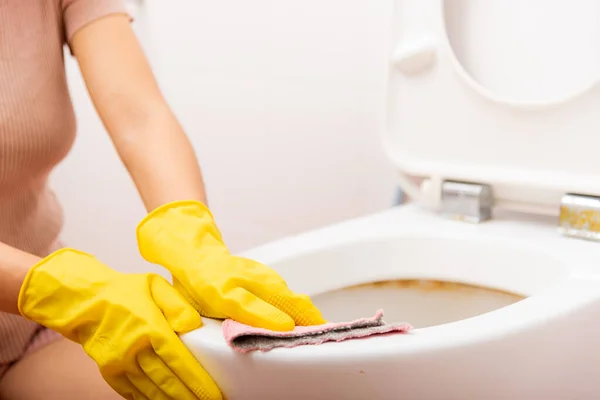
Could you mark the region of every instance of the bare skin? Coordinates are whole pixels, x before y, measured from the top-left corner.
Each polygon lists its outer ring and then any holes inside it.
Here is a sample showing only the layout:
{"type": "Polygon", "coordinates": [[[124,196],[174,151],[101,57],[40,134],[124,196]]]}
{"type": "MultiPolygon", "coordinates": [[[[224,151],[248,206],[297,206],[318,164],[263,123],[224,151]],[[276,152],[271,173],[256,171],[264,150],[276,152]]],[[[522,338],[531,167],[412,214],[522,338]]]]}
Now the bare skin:
{"type": "MultiPolygon", "coordinates": [[[[122,15],[111,15],[87,25],[76,34],[71,44],[73,53],[77,59],[92,100],[111,138],[118,153],[134,182],[148,211],[168,202],[183,199],[192,199],[206,202],[202,175],[194,151],[181,127],[163,98],[151,70],[126,16],[122,15]]],[[[94,361],[86,355],[80,345],[61,338],[22,359],[11,368],[0,382],[0,400],[61,400],[65,399],[108,400],[121,398],[103,380],[94,361]]],[[[20,288],[29,269],[39,261],[38,257],[0,243],[0,280],[2,287],[0,294],[0,311],[18,314],[17,301],[20,288]]]]}
{"type": "Polygon", "coordinates": [[[103,400],[115,400],[123,398],[108,386],[102,378],[94,361],[85,354],[80,346],[63,338],[23,358],[22,360],[9,370],[0,382],[0,399],[5,400],[55,400],[70,399],[103,400]]]}

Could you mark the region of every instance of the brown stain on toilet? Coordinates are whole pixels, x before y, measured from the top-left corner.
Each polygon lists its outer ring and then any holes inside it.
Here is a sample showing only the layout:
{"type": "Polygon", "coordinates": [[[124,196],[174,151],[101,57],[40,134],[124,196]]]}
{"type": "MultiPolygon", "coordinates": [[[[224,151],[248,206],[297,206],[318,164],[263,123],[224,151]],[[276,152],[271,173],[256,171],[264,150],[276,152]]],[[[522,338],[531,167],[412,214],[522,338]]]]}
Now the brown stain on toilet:
{"type": "Polygon", "coordinates": [[[516,301],[523,300],[526,296],[501,290],[500,289],[485,287],[457,282],[436,280],[401,279],[399,280],[390,280],[371,282],[354,285],[346,287],[340,290],[346,291],[369,288],[376,289],[401,289],[405,290],[409,289],[424,292],[461,292],[471,294],[475,296],[480,294],[493,292],[501,295],[514,298],[516,301]]]}

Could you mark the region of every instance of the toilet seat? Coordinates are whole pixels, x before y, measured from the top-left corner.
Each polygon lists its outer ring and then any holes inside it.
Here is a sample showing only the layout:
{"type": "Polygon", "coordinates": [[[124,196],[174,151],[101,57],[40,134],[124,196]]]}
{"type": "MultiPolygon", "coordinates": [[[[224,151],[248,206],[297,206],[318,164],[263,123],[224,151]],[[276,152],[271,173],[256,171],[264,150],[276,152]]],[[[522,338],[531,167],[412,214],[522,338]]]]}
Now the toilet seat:
{"type": "Polygon", "coordinates": [[[218,322],[205,319],[205,327],[181,336],[183,341],[216,381],[228,399],[485,399],[594,398],[600,388],[594,372],[598,357],[588,348],[600,344],[600,247],[599,243],[566,238],[557,233],[556,220],[565,193],[600,195],[600,157],[590,157],[600,143],[600,120],[597,116],[600,93],[597,80],[570,97],[534,104],[513,102],[494,95],[477,84],[458,63],[444,29],[442,0],[396,0],[389,45],[390,59],[387,124],[383,139],[385,151],[397,169],[401,186],[417,203],[339,224],[272,243],[243,254],[276,268],[295,291],[316,295],[359,283],[390,279],[434,279],[460,282],[522,294],[528,298],[506,307],[459,321],[418,329],[408,335],[384,336],[331,344],[240,355],[227,347],[218,322]],[[442,205],[442,184],[448,180],[488,184],[493,190],[495,218],[482,224],[470,224],[444,219],[437,213],[442,205]],[[425,176],[425,183],[417,188],[407,176],[425,176]],[[567,141],[564,137],[564,126],[576,126],[567,141]],[[586,144],[576,153],[578,143],[586,144]],[[530,142],[522,139],[525,131],[530,142]]]}

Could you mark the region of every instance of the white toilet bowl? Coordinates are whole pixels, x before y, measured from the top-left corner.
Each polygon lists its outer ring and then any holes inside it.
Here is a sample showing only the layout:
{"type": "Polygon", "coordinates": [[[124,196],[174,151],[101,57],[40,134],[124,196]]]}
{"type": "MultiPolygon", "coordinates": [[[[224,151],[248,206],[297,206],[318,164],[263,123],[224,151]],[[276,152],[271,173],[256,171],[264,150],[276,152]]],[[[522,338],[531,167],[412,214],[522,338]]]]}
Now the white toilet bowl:
{"type": "Polygon", "coordinates": [[[600,389],[595,366],[600,356],[594,349],[600,344],[600,274],[596,274],[600,257],[600,247],[593,243],[557,236],[550,222],[524,223],[499,219],[480,226],[442,220],[411,205],[396,209],[270,244],[246,255],[275,267],[295,290],[311,294],[329,319],[341,320],[370,315],[379,307],[385,308],[388,322],[407,321],[417,326],[413,333],[242,355],[231,350],[223,340],[219,322],[208,320],[205,327],[181,338],[216,380],[228,399],[538,399],[591,399],[600,389]],[[404,286],[372,298],[377,289],[363,293],[338,290],[362,283],[416,279],[469,284],[481,289],[430,289],[430,294],[404,286]]]}
{"type": "Polygon", "coordinates": [[[387,322],[409,322],[417,328],[410,333],[246,354],[237,354],[225,344],[218,321],[207,320],[204,327],[181,338],[214,378],[228,400],[307,399],[411,399],[523,399],[596,399],[600,394],[597,366],[600,360],[600,158],[599,80],[565,97],[529,103],[502,98],[483,87],[471,77],[455,56],[446,32],[443,0],[395,0],[389,43],[375,44],[391,48],[384,148],[398,172],[399,182],[416,203],[272,243],[246,254],[278,270],[295,291],[310,294],[329,320],[343,321],[372,315],[379,307],[384,309],[387,322]],[[410,174],[426,179],[420,187],[413,185],[410,174]]]}

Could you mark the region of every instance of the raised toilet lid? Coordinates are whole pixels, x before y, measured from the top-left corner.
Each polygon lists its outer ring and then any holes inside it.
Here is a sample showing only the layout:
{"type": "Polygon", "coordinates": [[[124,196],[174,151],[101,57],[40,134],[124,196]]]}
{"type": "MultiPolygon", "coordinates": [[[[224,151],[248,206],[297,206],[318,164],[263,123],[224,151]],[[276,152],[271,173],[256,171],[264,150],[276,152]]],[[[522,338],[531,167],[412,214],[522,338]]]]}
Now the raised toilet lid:
{"type": "MultiPolygon", "coordinates": [[[[463,53],[471,51],[473,56],[490,56],[507,49],[489,49],[499,32],[485,32],[501,16],[492,14],[502,7],[502,0],[494,0],[484,5],[476,2],[432,0],[401,0],[395,2],[390,48],[391,56],[387,104],[387,123],[383,138],[386,153],[404,178],[406,174],[430,178],[425,188],[416,188],[409,179],[400,179],[400,183],[408,193],[432,207],[437,207],[443,179],[487,184],[493,187],[495,206],[557,216],[562,195],[566,193],[600,195],[600,50],[600,36],[597,29],[597,19],[582,17],[588,14],[597,16],[598,2],[579,2],[562,15],[556,6],[571,7],[567,2],[559,2],[541,16],[569,22],[576,18],[589,29],[570,29],[559,25],[563,48],[578,47],[565,57],[586,54],[586,69],[593,71],[583,82],[561,73],[564,78],[562,94],[524,99],[498,94],[479,83],[461,63],[452,45],[444,15],[484,11],[481,21],[465,19],[457,21],[463,31],[473,36],[467,41],[470,46],[463,53]],[[481,28],[476,37],[472,28],[481,28]]],[[[506,62],[510,65],[520,62],[524,69],[536,57],[542,57],[549,44],[541,43],[529,53],[521,51],[521,60],[506,62]]],[[[474,67],[502,68],[485,59],[474,67]]],[[[516,33],[505,47],[510,50],[518,44],[519,37],[516,33]]],[[[504,7],[515,7],[515,1],[509,1],[504,7]]],[[[507,24],[507,35],[511,34],[511,26],[507,24]]],[[[512,18],[518,23],[522,15],[512,18]]],[[[549,7],[540,5],[541,12],[549,7]]],[[[501,56],[492,59],[502,62],[501,56]]],[[[561,61],[559,54],[553,59],[561,61]]]]}

